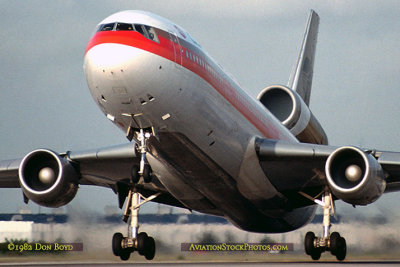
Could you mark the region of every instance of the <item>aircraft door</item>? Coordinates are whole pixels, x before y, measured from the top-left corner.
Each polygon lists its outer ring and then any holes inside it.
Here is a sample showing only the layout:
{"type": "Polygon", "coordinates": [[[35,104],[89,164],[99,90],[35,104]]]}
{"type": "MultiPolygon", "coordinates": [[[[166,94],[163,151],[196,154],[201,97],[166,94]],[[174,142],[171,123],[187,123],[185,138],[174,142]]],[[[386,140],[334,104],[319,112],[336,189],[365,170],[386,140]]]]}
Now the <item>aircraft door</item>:
{"type": "Polygon", "coordinates": [[[182,65],[182,50],[181,46],[179,42],[179,40],[175,33],[174,33],[170,31],[169,32],[170,39],[174,48],[174,50],[175,62],[180,65],[182,65]]]}

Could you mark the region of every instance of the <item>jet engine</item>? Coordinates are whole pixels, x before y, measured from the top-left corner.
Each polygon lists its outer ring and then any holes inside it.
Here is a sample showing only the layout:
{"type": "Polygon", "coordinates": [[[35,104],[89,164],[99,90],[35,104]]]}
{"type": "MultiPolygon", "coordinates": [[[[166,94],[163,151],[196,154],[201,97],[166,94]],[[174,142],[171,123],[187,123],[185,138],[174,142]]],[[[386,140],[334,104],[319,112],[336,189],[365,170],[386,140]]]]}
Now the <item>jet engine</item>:
{"type": "Polygon", "coordinates": [[[56,153],[52,151],[44,149],[39,149],[31,152],[23,158],[19,167],[19,182],[25,196],[40,205],[53,208],[62,206],[70,202],[76,194],[78,189],[78,180],[79,176],[69,161],[61,157],[56,153]]]}
{"type": "Polygon", "coordinates": [[[355,205],[367,205],[377,200],[383,193],[386,187],[385,175],[380,164],[378,162],[371,154],[367,153],[356,147],[347,146],[336,149],[328,158],[325,166],[325,170],[329,186],[333,194],[340,199],[348,203],[355,205]]]}
{"type": "Polygon", "coordinates": [[[301,142],[319,144],[327,144],[328,142],[326,134],[321,126],[301,97],[294,91],[287,87],[280,85],[275,85],[264,88],[259,94],[257,98],[275,117],[281,121],[283,125],[287,127],[297,138],[301,142]]]}

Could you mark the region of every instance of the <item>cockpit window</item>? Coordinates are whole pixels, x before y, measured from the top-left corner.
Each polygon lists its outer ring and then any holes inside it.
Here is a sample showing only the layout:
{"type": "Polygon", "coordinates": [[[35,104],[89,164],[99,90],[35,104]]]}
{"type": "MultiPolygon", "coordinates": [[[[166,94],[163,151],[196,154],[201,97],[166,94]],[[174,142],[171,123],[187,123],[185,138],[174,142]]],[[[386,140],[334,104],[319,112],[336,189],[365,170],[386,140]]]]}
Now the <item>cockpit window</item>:
{"type": "Polygon", "coordinates": [[[137,24],[134,25],[136,30],[137,31],[141,34],[147,38],[147,35],[143,25],[137,24]]]}
{"type": "Polygon", "coordinates": [[[148,39],[149,39],[155,42],[160,43],[158,37],[154,28],[150,26],[139,24],[119,23],[109,23],[107,24],[103,24],[99,26],[97,31],[136,31],[148,39]]]}
{"type": "Polygon", "coordinates": [[[141,34],[148,39],[149,39],[158,43],[159,43],[159,40],[155,31],[154,28],[151,27],[146,25],[136,24],[134,25],[135,29],[141,34]]]}
{"type": "Polygon", "coordinates": [[[117,31],[134,31],[133,25],[132,24],[122,23],[117,23],[116,30],[117,31]]]}
{"type": "Polygon", "coordinates": [[[112,31],[114,27],[115,23],[110,23],[101,25],[100,26],[98,30],[99,31],[112,31]]]}
{"type": "Polygon", "coordinates": [[[158,43],[159,43],[159,40],[155,31],[154,28],[153,28],[149,26],[145,26],[146,31],[147,29],[148,37],[149,39],[154,41],[158,43]]]}

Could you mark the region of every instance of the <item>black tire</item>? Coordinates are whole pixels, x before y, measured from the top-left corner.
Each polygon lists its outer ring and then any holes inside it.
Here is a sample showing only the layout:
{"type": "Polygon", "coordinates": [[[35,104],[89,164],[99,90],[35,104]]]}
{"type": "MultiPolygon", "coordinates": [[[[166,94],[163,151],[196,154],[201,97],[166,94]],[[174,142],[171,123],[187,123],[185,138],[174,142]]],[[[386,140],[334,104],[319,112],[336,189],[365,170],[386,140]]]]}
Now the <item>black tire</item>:
{"type": "Polygon", "coordinates": [[[121,260],[126,261],[130,258],[131,251],[128,249],[123,249],[121,253],[120,252],[120,256],[121,260]]]}
{"type": "Polygon", "coordinates": [[[146,249],[146,244],[148,236],[147,233],[143,232],[142,232],[137,235],[137,249],[139,254],[141,255],[145,255],[146,249]]]}
{"type": "Polygon", "coordinates": [[[312,232],[307,232],[305,236],[304,243],[305,251],[307,255],[312,255],[313,251],[315,250],[314,245],[315,234],[312,232]]]}
{"type": "Polygon", "coordinates": [[[149,164],[145,164],[144,166],[143,173],[143,178],[145,183],[150,183],[152,179],[152,173],[151,168],[149,164]]]}
{"type": "Polygon", "coordinates": [[[134,165],[131,170],[131,180],[133,184],[134,184],[138,183],[140,178],[139,171],[139,167],[136,165],[134,165]]]}
{"type": "Polygon", "coordinates": [[[339,245],[338,250],[336,254],[336,256],[337,260],[342,261],[345,259],[347,252],[347,247],[345,239],[342,236],[339,241],[339,245]]]}
{"type": "Polygon", "coordinates": [[[339,249],[339,248],[341,241],[340,242],[341,237],[339,233],[337,232],[333,232],[330,236],[330,250],[332,255],[336,255],[339,249]]]}
{"type": "Polygon", "coordinates": [[[146,241],[145,248],[146,246],[145,254],[145,258],[148,260],[152,260],[154,258],[156,249],[155,242],[154,238],[152,237],[148,237],[146,241]]]}
{"type": "Polygon", "coordinates": [[[321,256],[321,250],[318,248],[314,248],[311,254],[311,258],[314,260],[319,260],[321,256]]]}
{"type": "Polygon", "coordinates": [[[123,250],[121,244],[121,243],[123,239],[123,235],[120,233],[116,233],[113,235],[112,242],[112,246],[113,254],[116,256],[120,256],[123,250]]]}

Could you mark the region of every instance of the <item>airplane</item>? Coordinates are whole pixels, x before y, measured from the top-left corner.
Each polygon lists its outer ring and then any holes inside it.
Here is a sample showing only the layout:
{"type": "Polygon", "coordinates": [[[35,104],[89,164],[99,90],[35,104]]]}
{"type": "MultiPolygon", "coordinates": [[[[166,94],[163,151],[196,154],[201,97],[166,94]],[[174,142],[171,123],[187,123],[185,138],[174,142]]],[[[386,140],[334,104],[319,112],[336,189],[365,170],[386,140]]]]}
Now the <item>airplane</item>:
{"type": "Polygon", "coordinates": [[[287,85],[272,85],[262,89],[257,98],[251,97],[227,71],[213,59],[187,31],[169,20],[145,11],[131,10],[116,13],[100,22],[86,48],[83,66],[89,89],[95,101],[106,117],[125,133],[130,143],[84,151],[70,151],[58,153],[49,149],[37,149],[18,159],[0,161],[0,188],[22,188],[24,202],[33,201],[42,206],[55,208],[68,204],[75,196],[80,185],[100,186],[112,189],[117,195],[120,209],[124,208],[123,221],[129,224],[127,236],[116,232],[112,239],[113,254],[126,261],[135,250],[149,261],[155,257],[155,239],[139,229],[138,219],[140,206],[150,201],[224,217],[240,229],[260,233],[282,233],[296,230],[308,224],[313,219],[318,205],[323,208],[322,236],[309,231],[304,238],[305,253],[317,261],[323,252],[330,251],[340,262],[345,259],[347,252],[346,240],[337,232],[331,232],[331,216],[335,214],[335,200],[341,200],[355,206],[372,204],[383,194],[400,190],[400,153],[361,148],[354,146],[330,146],[323,128],[309,108],[319,21],[319,15],[311,9],[298,57],[287,85]]]}

